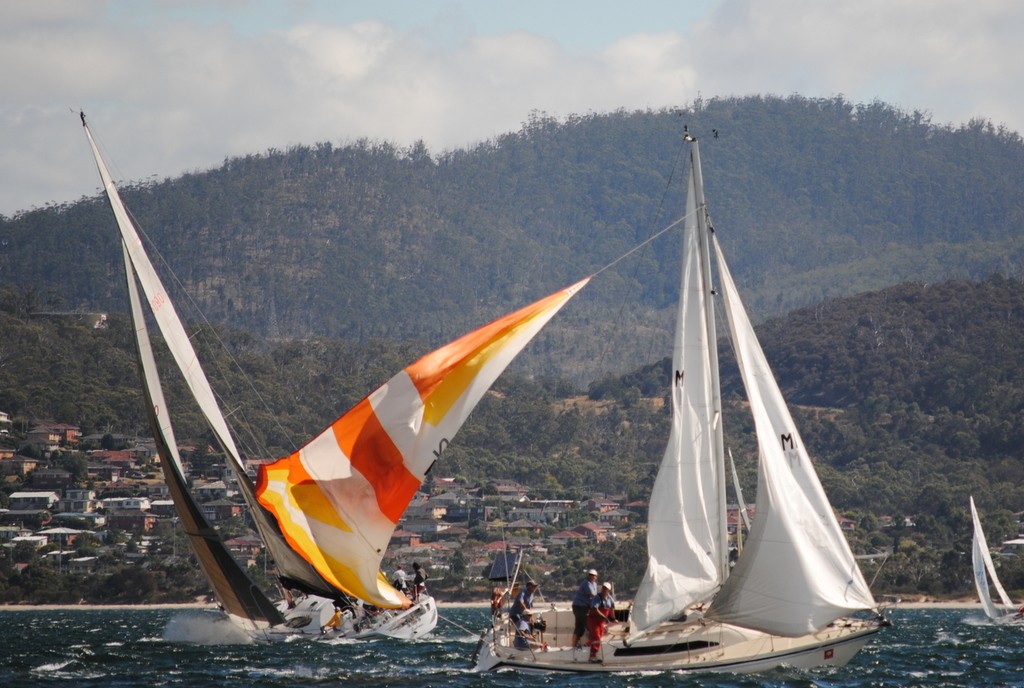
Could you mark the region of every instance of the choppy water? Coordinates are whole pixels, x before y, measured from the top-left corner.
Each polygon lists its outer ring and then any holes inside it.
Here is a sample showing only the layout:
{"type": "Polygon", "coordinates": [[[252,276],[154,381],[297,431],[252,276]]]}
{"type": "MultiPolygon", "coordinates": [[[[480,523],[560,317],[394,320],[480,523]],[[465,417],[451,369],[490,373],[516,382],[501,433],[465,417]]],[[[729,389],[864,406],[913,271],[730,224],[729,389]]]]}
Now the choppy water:
{"type": "Polygon", "coordinates": [[[781,670],[753,676],[727,675],[682,676],[661,672],[613,676],[524,675],[519,673],[475,674],[469,668],[477,637],[465,630],[481,628],[487,619],[485,609],[441,609],[443,619],[431,637],[413,643],[386,640],[317,642],[299,641],[275,645],[231,644],[231,628],[212,621],[209,613],[197,610],[104,610],[0,611],[0,688],[116,686],[261,687],[465,687],[546,686],[654,688],[664,686],[782,687],[979,686],[1024,686],[1024,628],[1001,628],[982,623],[978,611],[893,609],[888,616],[894,622],[844,669],[807,671],[781,670]]]}

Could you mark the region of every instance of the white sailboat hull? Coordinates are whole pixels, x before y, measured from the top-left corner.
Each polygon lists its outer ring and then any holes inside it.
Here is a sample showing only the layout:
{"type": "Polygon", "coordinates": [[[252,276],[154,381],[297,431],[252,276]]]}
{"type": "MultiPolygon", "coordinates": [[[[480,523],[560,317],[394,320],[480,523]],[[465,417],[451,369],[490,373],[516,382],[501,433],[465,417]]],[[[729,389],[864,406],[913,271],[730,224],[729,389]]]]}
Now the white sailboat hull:
{"type": "Polygon", "coordinates": [[[500,619],[482,635],[475,662],[475,671],[510,669],[544,671],[599,672],[672,671],[754,673],[782,666],[801,668],[846,665],[886,623],[880,619],[841,618],[821,631],[797,637],[783,637],[699,618],[683,622],[666,622],[656,626],[641,638],[626,645],[627,625],[619,622],[609,627],[596,662],[590,662],[588,646],[576,650],[570,647],[572,628],[571,610],[544,611],[548,629],[538,641],[548,644],[528,650],[514,649],[507,619],[500,619]]]}
{"type": "Polygon", "coordinates": [[[227,615],[229,619],[249,636],[252,641],[263,643],[287,642],[299,638],[325,640],[341,638],[358,639],[385,637],[403,640],[414,640],[429,634],[438,624],[438,614],[436,602],[430,595],[424,596],[415,604],[405,610],[385,610],[373,615],[364,615],[358,622],[348,617],[339,628],[321,631],[334,614],[334,604],[332,600],[322,597],[310,595],[301,597],[291,608],[283,601],[276,605],[286,619],[285,623],[267,627],[253,628],[250,621],[227,615]]]}
{"type": "Polygon", "coordinates": [[[407,609],[389,613],[387,617],[358,636],[361,637],[385,637],[402,640],[415,640],[429,633],[436,627],[438,620],[438,613],[435,599],[428,595],[421,595],[419,601],[407,609]]]}
{"type": "MultiPolygon", "coordinates": [[[[417,603],[404,610],[382,610],[372,615],[365,615],[358,623],[347,623],[340,628],[331,630],[323,635],[324,639],[342,638],[365,639],[386,637],[401,640],[415,640],[432,632],[438,623],[438,613],[435,599],[428,595],[422,595],[417,603]]],[[[318,626],[316,634],[320,634],[318,626]]]]}

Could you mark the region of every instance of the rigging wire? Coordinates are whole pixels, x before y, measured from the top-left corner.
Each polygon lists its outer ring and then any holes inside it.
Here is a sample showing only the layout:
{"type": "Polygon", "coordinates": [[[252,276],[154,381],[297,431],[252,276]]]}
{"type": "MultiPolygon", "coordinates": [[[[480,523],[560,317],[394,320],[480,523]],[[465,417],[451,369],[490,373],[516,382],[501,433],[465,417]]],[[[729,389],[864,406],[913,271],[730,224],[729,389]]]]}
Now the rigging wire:
{"type": "Polygon", "coordinates": [[[438,619],[443,621],[464,631],[475,637],[479,635],[479,632],[468,628],[465,626],[443,616],[438,613],[438,619]]]}
{"type": "MultiPolygon", "coordinates": [[[[654,214],[654,224],[658,223],[664,209],[668,195],[675,182],[676,176],[681,168],[685,153],[685,141],[680,138],[680,144],[676,152],[671,169],[654,214]]],[[[609,269],[633,254],[645,248],[651,243],[685,221],[686,216],[684,215],[646,239],[593,273],[595,276],[609,269]]],[[[624,294],[614,321],[617,328],[623,327],[624,316],[627,306],[626,297],[624,294]]],[[[655,348],[655,333],[653,332],[648,336],[647,349],[647,359],[649,360],[655,348]]],[[[605,339],[604,351],[601,356],[601,360],[607,360],[614,338],[609,337],[605,339]]],[[[632,279],[636,280],[642,265],[638,260],[632,274],[632,279]]]]}

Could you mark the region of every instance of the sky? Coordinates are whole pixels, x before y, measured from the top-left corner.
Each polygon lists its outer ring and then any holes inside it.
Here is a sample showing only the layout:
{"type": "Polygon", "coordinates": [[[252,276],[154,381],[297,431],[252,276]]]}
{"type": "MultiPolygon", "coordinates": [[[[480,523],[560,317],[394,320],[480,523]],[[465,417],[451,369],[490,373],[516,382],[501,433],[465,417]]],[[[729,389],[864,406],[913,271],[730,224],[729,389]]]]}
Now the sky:
{"type": "Polygon", "coordinates": [[[470,146],[518,129],[536,112],[561,119],[571,115],[685,106],[700,98],[765,95],[845,98],[856,104],[881,100],[907,112],[922,111],[936,124],[956,126],[977,117],[1018,132],[1024,131],[1024,2],[1009,0],[405,0],[0,0],[0,216],[72,201],[99,193],[98,178],[76,113],[83,109],[117,179],[124,181],[156,180],[219,166],[226,158],[327,141],[338,146],[361,139],[386,140],[405,147],[422,140],[434,154],[470,146]]]}

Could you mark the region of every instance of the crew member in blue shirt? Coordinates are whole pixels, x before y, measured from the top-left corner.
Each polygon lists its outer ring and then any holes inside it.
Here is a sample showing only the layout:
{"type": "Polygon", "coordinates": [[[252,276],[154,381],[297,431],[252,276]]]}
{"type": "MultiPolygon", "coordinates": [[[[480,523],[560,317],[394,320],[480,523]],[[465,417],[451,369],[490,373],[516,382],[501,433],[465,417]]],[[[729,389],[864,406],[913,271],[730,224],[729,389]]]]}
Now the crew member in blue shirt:
{"type": "Polygon", "coordinates": [[[597,580],[598,576],[597,570],[591,568],[587,573],[586,579],[582,581],[572,600],[572,610],[574,615],[575,623],[572,641],[572,647],[577,648],[586,629],[587,619],[593,598],[598,594],[597,580]]]}
{"type": "Polygon", "coordinates": [[[534,596],[538,586],[533,580],[526,583],[526,588],[515,597],[509,613],[509,618],[513,625],[517,628],[525,610],[532,609],[534,596]]]}

